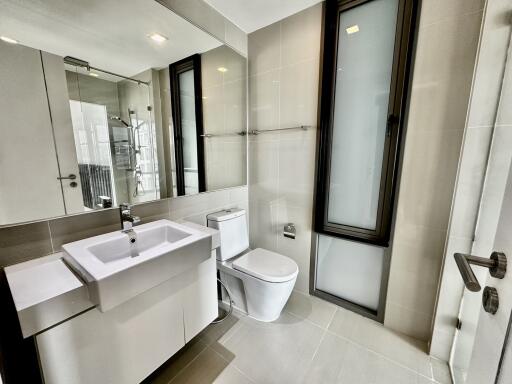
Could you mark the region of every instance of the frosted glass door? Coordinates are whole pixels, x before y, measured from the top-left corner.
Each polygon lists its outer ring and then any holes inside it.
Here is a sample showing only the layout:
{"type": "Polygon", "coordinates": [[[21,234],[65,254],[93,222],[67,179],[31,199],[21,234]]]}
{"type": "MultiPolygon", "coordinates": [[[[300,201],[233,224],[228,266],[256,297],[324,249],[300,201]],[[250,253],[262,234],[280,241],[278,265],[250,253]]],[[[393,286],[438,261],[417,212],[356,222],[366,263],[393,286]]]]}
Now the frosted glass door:
{"type": "Polygon", "coordinates": [[[334,109],[334,117],[331,153],[331,164],[327,214],[328,222],[371,230],[375,230],[377,223],[384,150],[387,130],[388,110],[392,72],[398,0],[374,0],[340,13],[334,109]]]}
{"type": "Polygon", "coordinates": [[[322,70],[321,114],[318,152],[314,228],[318,235],[313,275],[313,294],[379,321],[383,321],[390,261],[389,244],[393,214],[394,189],[398,182],[395,171],[398,163],[398,150],[405,103],[408,68],[411,55],[413,18],[416,2],[412,0],[342,0],[337,2],[326,1],[324,19],[324,60],[322,70]]]}

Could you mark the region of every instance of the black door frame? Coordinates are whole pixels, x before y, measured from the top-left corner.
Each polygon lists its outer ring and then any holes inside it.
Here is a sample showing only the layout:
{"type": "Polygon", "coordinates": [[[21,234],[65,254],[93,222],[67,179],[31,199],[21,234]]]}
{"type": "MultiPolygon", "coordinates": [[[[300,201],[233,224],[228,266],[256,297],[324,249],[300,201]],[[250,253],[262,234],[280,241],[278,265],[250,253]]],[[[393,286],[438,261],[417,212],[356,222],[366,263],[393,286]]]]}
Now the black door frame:
{"type": "Polygon", "coordinates": [[[201,59],[200,54],[196,54],[169,65],[171,104],[173,124],[176,170],[177,192],[178,196],[185,195],[185,179],[183,155],[183,146],[181,118],[180,89],[179,75],[193,69],[194,79],[194,90],[196,133],[197,156],[198,172],[198,188],[200,193],[206,191],[205,161],[204,156],[203,120],[202,101],[201,59]]]}
{"type": "Polygon", "coordinates": [[[383,206],[379,218],[386,223],[373,233],[353,227],[325,225],[327,216],[326,212],[327,202],[326,189],[328,192],[331,155],[331,143],[333,127],[335,82],[339,19],[339,13],[372,0],[326,0],[324,11],[321,74],[319,98],[319,130],[317,134],[317,160],[315,194],[315,206],[313,214],[314,230],[312,234],[312,241],[310,265],[310,294],[318,297],[382,323],[384,319],[391,258],[391,250],[389,240],[394,218],[394,206],[396,198],[394,191],[397,175],[399,171],[400,150],[403,145],[403,135],[400,131],[405,131],[405,118],[407,110],[415,43],[417,36],[417,20],[420,0],[399,0],[399,6],[395,42],[392,81],[401,86],[400,97],[391,91],[390,96],[394,98],[388,109],[387,141],[392,160],[383,165],[383,173],[381,177],[380,195],[387,189],[387,198],[381,204],[387,203],[386,211],[383,206]],[[384,247],[384,256],[378,308],[373,310],[316,288],[317,246],[319,234],[360,242],[377,246],[384,247]],[[395,68],[397,57],[400,65],[395,68]]]}
{"type": "Polygon", "coordinates": [[[401,128],[404,123],[404,119],[412,37],[413,11],[415,0],[398,0],[398,9],[389,100],[387,116],[387,131],[385,139],[379,194],[376,229],[372,230],[328,221],[328,209],[331,159],[331,148],[333,133],[337,59],[338,55],[339,26],[340,14],[350,9],[375,0],[326,0],[324,27],[323,56],[320,102],[320,107],[317,173],[316,188],[316,204],[314,220],[314,228],[317,233],[388,247],[390,234],[398,160],[398,153],[401,128]]]}

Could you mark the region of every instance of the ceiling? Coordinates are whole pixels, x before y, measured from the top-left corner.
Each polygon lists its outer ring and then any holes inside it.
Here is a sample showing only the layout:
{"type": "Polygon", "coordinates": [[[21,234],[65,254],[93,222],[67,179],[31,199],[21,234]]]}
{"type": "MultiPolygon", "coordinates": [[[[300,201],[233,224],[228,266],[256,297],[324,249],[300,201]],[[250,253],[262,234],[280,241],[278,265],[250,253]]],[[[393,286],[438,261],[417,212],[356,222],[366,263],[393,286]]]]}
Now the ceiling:
{"type": "Polygon", "coordinates": [[[18,40],[20,44],[63,56],[73,56],[87,61],[93,66],[108,70],[126,76],[132,76],[150,68],[161,68],[190,55],[207,51],[221,45],[222,43],[153,0],[0,0],[0,35],[18,40]],[[153,33],[158,33],[169,38],[164,43],[158,44],[146,36],[153,33]]]}
{"type": "Polygon", "coordinates": [[[250,33],[283,19],[298,12],[314,5],[323,0],[204,0],[245,32],[250,33]]]}

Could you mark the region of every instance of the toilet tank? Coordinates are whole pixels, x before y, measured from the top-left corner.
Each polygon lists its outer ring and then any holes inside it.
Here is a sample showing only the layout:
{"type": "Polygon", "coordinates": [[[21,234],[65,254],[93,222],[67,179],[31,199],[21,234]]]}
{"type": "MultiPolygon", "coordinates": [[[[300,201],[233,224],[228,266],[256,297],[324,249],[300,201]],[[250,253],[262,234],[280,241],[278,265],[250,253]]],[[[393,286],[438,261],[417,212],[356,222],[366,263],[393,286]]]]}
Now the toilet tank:
{"type": "Polygon", "coordinates": [[[235,256],[248,249],[249,245],[245,210],[241,209],[228,209],[213,213],[212,213],[207,216],[208,227],[209,227],[219,230],[220,234],[220,248],[217,252],[217,259],[221,261],[227,260],[235,256]]]}

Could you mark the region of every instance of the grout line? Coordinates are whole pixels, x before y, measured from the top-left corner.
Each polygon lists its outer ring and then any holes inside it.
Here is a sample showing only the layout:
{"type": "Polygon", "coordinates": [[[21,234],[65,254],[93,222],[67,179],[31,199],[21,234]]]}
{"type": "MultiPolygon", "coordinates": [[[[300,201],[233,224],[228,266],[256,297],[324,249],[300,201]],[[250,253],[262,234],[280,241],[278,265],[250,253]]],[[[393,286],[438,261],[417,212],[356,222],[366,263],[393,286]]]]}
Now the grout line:
{"type": "MultiPolygon", "coordinates": [[[[429,27],[435,26],[439,24],[446,23],[450,23],[448,22],[454,23],[454,21],[461,19],[465,19],[466,17],[470,17],[479,13],[483,14],[484,10],[484,8],[479,8],[481,9],[478,9],[451,15],[439,18],[439,19],[426,22],[425,21],[423,25],[418,24],[419,30],[429,27]]],[[[420,16],[420,21],[421,19],[421,14],[420,16]]]]}
{"type": "MultiPolygon", "coordinates": [[[[256,381],[252,379],[240,369],[233,363],[232,367],[238,371],[238,372],[252,383],[256,384],[256,381]]],[[[231,365],[232,361],[230,361],[227,359],[221,354],[214,349],[209,346],[206,347],[216,354],[223,360],[229,364],[227,365],[231,365]]]]}
{"type": "Polygon", "coordinates": [[[433,380],[434,379],[429,377],[422,374],[416,369],[410,367],[393,359],[392,358],[372,349],[364,345],[359,343],[356,341],[343,336],[337,334],[327,329],[326,332],[333,336],[337,337],[352,344],[363,348],[371,353],[376,355],[398,366],[414,373],[423,377],[433,380]]]}
{"type": "Polygon", "coordinates": [[[316,348],[310,361],[310,362],[314,362],[313,361],[318,353],[319,350],[322,343],[325,338],[326,334],[327,336],[327,332],[325,329],[324,331],[321,338],[320,337],[320,342],[318,344],[317,348],[316,348]]]}
{"type": "Polygon", "coordinates": [[[47,223],[49,234],[50,241],[52,252],[52,253],[56,253],[55,252],[53,241],[52,233],[49,219],[47,222],[47,223]]]}
{"type": "Polygon", "coordinates": [[[208,347],[208,346],[205,342],[205,348],[204,348],[188,363],[181,369],[177,372],[175,376],[167,383],[170,384],[178,377],[178,376],[182,374],[183,371],[187,368],[204,352],[205,352],[208,347]]]}
{"type": "Polygon", "coordinates": [[[322,331],[326,331],[326,328],[323,327],[318,324],[315,323],[308,319],[296,314],[291,312],[288,310],[284,310],[284,312],[285,312],[291,316],[303,321],[306,323],[315,327],[322,330],[322,331]]]}
{"type": "Polygon", "coordinates": [[[326,329],[327,331],[330,327],[335,317],[337,312],[338,312],[338,310],[336,307],[326,327],[326,329]]]}

